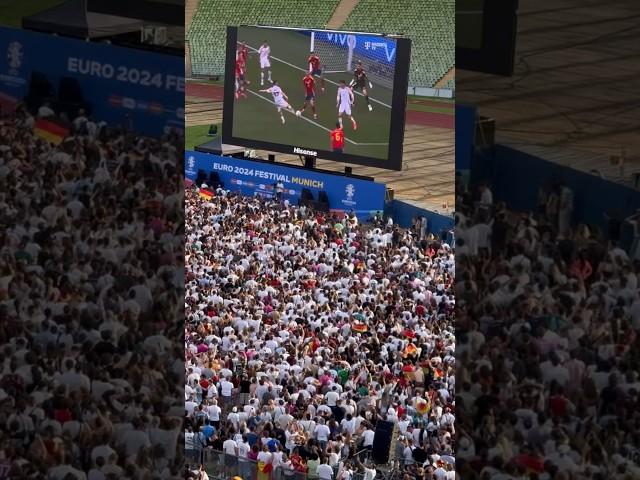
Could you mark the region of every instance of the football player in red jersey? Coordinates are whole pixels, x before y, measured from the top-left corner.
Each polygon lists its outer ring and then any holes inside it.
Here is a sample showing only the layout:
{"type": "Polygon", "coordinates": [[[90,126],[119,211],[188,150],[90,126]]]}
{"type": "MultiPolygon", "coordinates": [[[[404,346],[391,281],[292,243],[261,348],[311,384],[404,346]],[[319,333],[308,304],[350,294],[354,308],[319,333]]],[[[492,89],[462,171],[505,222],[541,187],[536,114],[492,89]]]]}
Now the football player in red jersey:
{"type": "Polygon", "coordinates": [[[309,68],[309,72],[311,75],[320,77],[321,83],[321,92],[324,93],[325,91],[325,83],[324,78],[322,75],[322,68],[321,62],[319,56],[312,51],[308,59],[309,68]]]}
{"type": "Polygon", "coordinates": [[[245,65],[239,58],[236,62],[235,73],[236,80],[235,87],[235,97],[237,101],[240,97],[247,98],[245,88],[246,84],[245,75],[245,65]]]}
{"type": "Polygon", "coordinates": [[[336,128],[330,132],[331,146],[333,152],[339,153],[343,153],[344,145],[344,134],[343,129],[340,122],[336,122],[336,128]]]}
{"type": "Polygon", "coordinates": [[[317,119],[316,107],[315,104],[316,100],[315,91],[315,81],[311,73],[307,73],[303,79],[303,83],[305,90],[305,102],[299,112],[304,112],[307,106],[310,104],[313,112],[313,118],[317,119]]]}
{"type": "Polygon", "coordinates": [[[238,45],[236,60],[240,60],[246,65],[247,60],[249,52],[247,47],[245,43],[243,42],[238,45]]]}

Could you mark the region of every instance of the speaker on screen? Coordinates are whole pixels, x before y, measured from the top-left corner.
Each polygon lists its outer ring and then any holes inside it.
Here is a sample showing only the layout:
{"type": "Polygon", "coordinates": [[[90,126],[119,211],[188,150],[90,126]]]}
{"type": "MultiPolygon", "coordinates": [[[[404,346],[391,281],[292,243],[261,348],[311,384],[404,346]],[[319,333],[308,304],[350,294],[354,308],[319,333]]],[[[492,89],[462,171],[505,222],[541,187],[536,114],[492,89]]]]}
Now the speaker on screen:
{"type": "Polygon", "coordinates": [[[391,446],[395,423],[392,422],[379,420],[376,424],[374,440],[372,446],[372,458],[376,464],[383,464],[388,462],[389,460],[391,446]]]}

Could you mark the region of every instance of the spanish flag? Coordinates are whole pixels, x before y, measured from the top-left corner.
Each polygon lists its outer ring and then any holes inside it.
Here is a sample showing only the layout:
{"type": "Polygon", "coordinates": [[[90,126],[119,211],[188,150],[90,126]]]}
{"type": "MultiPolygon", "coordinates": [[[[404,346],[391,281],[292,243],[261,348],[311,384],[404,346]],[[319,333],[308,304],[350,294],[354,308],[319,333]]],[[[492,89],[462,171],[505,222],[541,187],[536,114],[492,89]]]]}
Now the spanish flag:
{"type": "Polygon", "coordinates": [[[204,188],[200,188],[199,191],[199,195],[202,199],[209,200],[214,196],[213,190],[212,192],[211,190],[204,188]]]}
{"type": "Polygon", "coordinates": [[[418,351],[417,347],[412,343],[409,343],[405,349],[403,353],[403,355],[406,359],[406,357],[415,355],[418,351]]]}
{"type": "Polygon", "coordinates": [[[68,135],[69,133],[69,129],[61,120],[54,117],[40,118],[36,122],[34,130],[35,135],[52,144],[57,145],[61,144],[68,135]]]}

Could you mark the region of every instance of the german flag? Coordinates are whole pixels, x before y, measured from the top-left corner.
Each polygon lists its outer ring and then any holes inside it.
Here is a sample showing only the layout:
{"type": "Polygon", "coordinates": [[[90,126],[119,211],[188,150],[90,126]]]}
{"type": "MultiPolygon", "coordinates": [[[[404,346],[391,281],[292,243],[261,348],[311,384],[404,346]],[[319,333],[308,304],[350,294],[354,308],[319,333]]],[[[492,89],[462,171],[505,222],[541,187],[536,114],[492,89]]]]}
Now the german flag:
{"type": "Polygon", "coordinates": [[[55,145],[60,145],[69,133],[69,129],[59,118],[52,117],[37,119],[34,130],[35,135],[55,145]]]}
{"type": "Polygon", "coordinates": [[[199,195],[202,199],[209,200],[214,196],[214,192],[208,189],[204,188],[200,188],[199,191],[199,195]]]}
{"type": "Polygon", "coordinates": [[[369,330],[368,329],[367,325],[362,323],[356,322],[355,321],[352,325],[352,330],[358,333],[365,333],[369,330]]]}

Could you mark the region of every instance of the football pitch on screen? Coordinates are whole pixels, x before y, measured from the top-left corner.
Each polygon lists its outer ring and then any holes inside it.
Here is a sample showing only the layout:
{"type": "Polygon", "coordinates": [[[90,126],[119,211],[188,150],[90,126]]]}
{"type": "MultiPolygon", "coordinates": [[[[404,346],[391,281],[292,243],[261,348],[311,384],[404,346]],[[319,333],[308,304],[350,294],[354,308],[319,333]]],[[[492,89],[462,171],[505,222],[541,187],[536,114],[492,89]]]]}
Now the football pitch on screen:
{"type": "MultiPolygon", "coordinates": [[[[294,31],[281,31],[240,28],[237,42],[245,42],[249,50],[246,72],[246,78],[250,83],[247,87],[247,97],[235,101],[233,126],[234,136],[239,137],[313,149],[331,150],[329,131],[334,130],[338,117],[336,98],[339,81],[344,80],[349,83],[353,77],[353,71],[325,74],[325,92],[321,93],[321,80],[316,76],[316,101],[317,119],[313,119],[312,107],[307,107],[300,118],[284,110],[286,124],[282,123],[270,93],[260,93],[259,90],[269,88],[266,74],[264,86],[260,86],[260,65],[257,50],[266,39],[272,51],[270,55],[272,79],[277,80],[294,111],[301,109],[306,98],[302,79],[308,69],[307,59],[310,53],[310,37],[294,31]]],[[[348,117],[343,114],[343,124],[345,136],[345,153],[382,159],[387,159],[391,114],[392,90],[375,83],[374,79],[370,78],[374,88],[368,90],[373,111],[368,110],[364,96],[354,91],[355,101],[351,113],[358,124],[355,131],[348,117]]],[[[327,59],[321,57],[323,68],[327,59]]]]}

